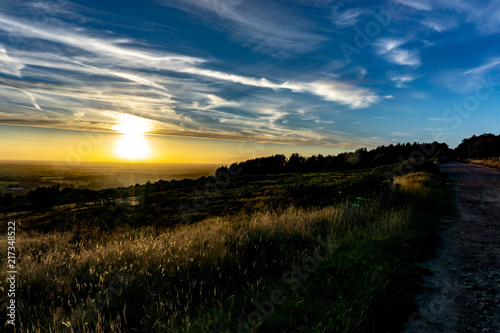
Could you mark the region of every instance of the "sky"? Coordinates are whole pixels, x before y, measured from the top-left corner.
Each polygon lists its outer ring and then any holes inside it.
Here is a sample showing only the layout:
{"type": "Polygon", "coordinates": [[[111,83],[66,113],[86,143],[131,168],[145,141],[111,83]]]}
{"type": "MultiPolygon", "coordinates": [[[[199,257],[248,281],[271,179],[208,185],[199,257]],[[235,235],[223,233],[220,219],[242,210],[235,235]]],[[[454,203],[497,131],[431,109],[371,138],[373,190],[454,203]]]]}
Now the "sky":
{"type": "Polygon", "coordinates": [[[464,138],[485,133],[499,134],[500,129],[500,1],[424,0],[358,1],[300,0],[209,0],[33,1],[1,0],[0,5],[0,160],[122,161],[129,160],[172,163],[229,163],[243,159],[280,153],[327,154],[405,142],[445,142],[454,148],[464,138]]]}

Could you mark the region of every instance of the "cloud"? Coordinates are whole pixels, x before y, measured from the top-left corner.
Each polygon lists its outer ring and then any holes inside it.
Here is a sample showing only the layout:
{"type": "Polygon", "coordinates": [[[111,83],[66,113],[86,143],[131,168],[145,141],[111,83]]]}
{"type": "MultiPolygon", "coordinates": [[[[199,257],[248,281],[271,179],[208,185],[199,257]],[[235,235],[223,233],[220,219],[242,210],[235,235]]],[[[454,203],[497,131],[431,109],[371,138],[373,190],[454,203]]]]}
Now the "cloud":
{"type": "Polygon", "coordinates": [[[264,1],[218,0],[170,0],[161,2],[163,5],[179,9],[197,16],[208,22],[211,27],[218,27],[230,32],[235,39],[246,45],[250,43],[258,46],[257,49],[279,51],[279,52],[306,53],[317,48],[321,43],[327,40],[324,36],[310,31],[314,27],[313,23],[294,13],[286,6],[280,6],[276,3],[271,3],[264,1]]]}
{"type": "Polygon", "coordinates": [[[377,54],[382,56],[388,61],[398,65],[405,66],[418,67],[422,64],[420,56],[418,51],[412,51],[400,48],[400,46],[406,43],[407,41],[403,39],[385,38],[380,38],[373,43],[377,54]]]}
{"type": "Polygon", "coordinates": [[[454,93],[463,94],[471,91],[477,86],[478,82],[476,77],[472,75],[464,75],[464,70],[454,69],[444,70],[439,71],[432,77],[431,81],[440,85],[444,86],[454,93]]]}
{"type": "Polygon", "coordinates": [[[453,92],[462,94],[471,92],[479,86],[483,85],[484,79],[487,73],[498,67],[500,64],[500,57],[493,57],[482,64],[469,69],[451,69],[438,72],[431,80],[446,87],[453,92]]]}
{"type": "Polygon", "coordinates": [[[21,75],[21,69],[25,66],[22,64],[20,64],[12,60],[12,59],[7,53],[7,52],[4,47],[3,48],[0,43],[0,72],[6,74],[20,77],[21,75]]]}
{"type": "Polygon", "coordinates": [[[427,18],[420,22],[425,26],[428,27],[440,33],[454,29],[457,25],[457,24],[456,20],[452,17],[449,17],[449,16],[444,19],[431,18],[427,18]]]}
{"type": "Polygon", "coordinates": [[[23,90],[24,93],[29,97],[31,102],[36,109],[42,111],[43,111],[41,107],[39,106],[35,97],[31,92],[23,90]]]}
{"type": "Polygon", "coordinates": [[[419,55],[418,51],[411,51],[403,49],[397,49],[387,54],[387,58],[389,61],[399,65],[419,67],[421,64],[421,59],[419,55]]]}
{"type": "Polygon", "coordinates": [[[334,101],[351,107],[352,108],[365,108],[379,101],[380,97],[368,89],[356,87],[349,84],[333,81],[317,81],[304,86],[309,90],[309,91],[329,101],[334,101]]]}
{"type": "Polygon", "coordinates": [[[500,1],[496,0],[467,1],[465,0],[439,0],[441,1],[434,0],[434,6],[438,7],[444,10],[452,10],[464,17],[465,17],[465,22],[475,24],[477,30],[481,33],[487,35],[495,34],[500,32],[500,1]]]}
{"type": "Polygon", "coordinates": [[[241,103],[234,101],[228,101],[220,97],[213,94],[207,94],[203,95],[203,97],[204,101],[205,100],[203,104],[197,101],[194,102],[192,106],[193,109],[203,110],[216,109],[222,107],[237,107],[241,106],[241,103]]]}
{"type": "Polygon", "coordinates": [[[386,54],[391,51],[396,49],[400,46],[407,42],[403,39],[385,38],[381,38],[379,39],[373,43],[373,45],[376,49],[376,53],[380,55],[386,54]]]}
{"type": "Polygon", "coordinates": [[[107,40],[102,38],[88,36],[81,32],[74,31],[77,29],[63,28],[56,28],[45,25],[42,29],[30,23],[21,22],[13,18],[0,14],[0,30],[3,30],[12,35],[16,35],[25,38],[35,38],[65,45],[116,60],[117,65],[137,67],[137,66],[169,69],[193,64],[203,62],[200,58],[170,54],[157,54],[132,48],[128,48],[119,46],[125,42],[127,42],[122,39],[107,40]]]}
{"type": "Polygon", "coordinates": [[[326,120],[322,120],[317,119],[313,120],[317,123],[322,124],[334,124],[335,122],[336,121],[326,120]]]}
{"type": "MultiPolygon", "coordinates": [[[[180,73],[184,73],[257,87],[275,89],[286,89],[295,92],[308,92],[324,98],[325,100],[338,102],[354,108],[371,106],[371,101],[376,100],[370,91],[339,82],[330,84],[328,89],[318,89],[317,85],[306,83],[283,82],[281,83],[273,82],[265,78],[254,78],[198,67],[193,65],[205,63],[204,59],[180,55],[154,53],[118,45],[117,41],[110,41],[95,37],[90,37],[65,30],[47,28],[41,31],[32,26],[7,18],[0,14],[0,22],[6,23],[0,29],[18,28],[17,33],[47,40],[82,49],[97,55],[97,60],[92,57],[80,57],[81,61],[69,60],[62,64],[56,64],[48,59],[43,62],[46,66],[93,73],[103,75],[111,75],[121,77],[144,85],[148,85],[161,90],[166,90],[156,82],[116,69],[101,68],[91,63],[107,60],[108,67],[117,68],[121,67],[146,69],[162,69],[180,73]],[[361,91],[369,94],[361,102],[354,100],[348,90],[361,91]],[[335,87],[340,87],[341,91],[335,91],[335,87]],[[341,97],[342,93],[347,97],[341,97]]],[[[38,62],[33,57],[26,60],[32,63],[38,62]]],[[[48,58],[52,55],[48,55],[44,58],[48,58]]],[[[120,40],[120,44],[124,42],[120,40]]]]}
{"type": "Polygon", "coordinates": [[[491,69],[500,65],[500,57],[496,57],[491,59],[485,63],[479,66],[470,69],[465,71],[463,74],[480,74],[487,70],[491,69]]]}
{"type": "Polygon", "coordinates": [[[290,82],[278,83],[272,82],[264,78],[259,79],[231,74],[210,70],[195,68],[189,68],[182,71],[189,73],[237,83],[263,88],[268,88],[277,90],[282,89],[290,90],[294,92],[307,92],[322,97],[324,100],[336,102],[354,108],[364,108],[376,103],[379,99],[377,95],[369,89],[357,87],[353,85],[332,80],[328,81],[320,81],[308,83],[306,82],[290,82]]]}
{"type": "Polygon", "coordinates": [[[350,26],[354,26],[359,20],[359,17],[367,13],[367,9],[361,8],[350,8],[343,11],[339,11],[338,8],[335,8],[332,14],[332,21],[337,27],[341,28],[345,28],[350,26]]]}
{"type": "Polygon", "coordinates": [[[430,97],[426,94],[421,92],[415,92],[417,93],[413,93],[412,96],[413,98],[422,99],[427,99],[430,97]]]}
{"type": "Polygon", "coordinates": [[[390,77],[391,81],[395,82],[396,83],[396,87],[401,88],[403,88],[407,87],[407,83],[414,81],[416,78],[416,76],[411,74],[391,74],[390,77]]]}
{"type": "Polygon", "coordinates": [[[396,0],[396,2],[397,2],[413,9],[419,10],[422,11],[429,11],[433,10],[433,7],[429,1],[425,0],[396,0]]]}
{"type": "Polygon", "coordinates": [[[358,70],[357,77],[360,79],[364,78],[368,73],[367,69],[361,66],[357,66],[356,68],[357,72],[358,70]]]}

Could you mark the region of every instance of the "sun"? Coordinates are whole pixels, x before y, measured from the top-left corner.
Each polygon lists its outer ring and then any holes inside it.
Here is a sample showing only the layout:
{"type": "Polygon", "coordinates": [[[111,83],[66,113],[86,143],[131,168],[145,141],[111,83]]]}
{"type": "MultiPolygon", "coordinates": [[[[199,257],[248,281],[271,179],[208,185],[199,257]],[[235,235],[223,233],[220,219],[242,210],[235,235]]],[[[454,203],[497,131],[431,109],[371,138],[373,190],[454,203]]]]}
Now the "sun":
{"type": "Polygon", "coordinates": [[[115,151],[116,155],[123,159],[134,160],[140,160],[148,158],[150,156],[151,150],[147,141],[143,136],[130,136],[124,135],[118,142],[115,147],[115,151]]]}
{"type": "Polygon", "coordinates": [[[143,118],[126,114],[121,114],[119,117],[119,123],[111,128],[114,130],[123,134],[117,143],[114,149],[115,154],[122,159],[135,160],[140,160],[147,159],[151,154],[151,149],[147,140],[145,134],[152,129],[149,121],[143,118]]]}

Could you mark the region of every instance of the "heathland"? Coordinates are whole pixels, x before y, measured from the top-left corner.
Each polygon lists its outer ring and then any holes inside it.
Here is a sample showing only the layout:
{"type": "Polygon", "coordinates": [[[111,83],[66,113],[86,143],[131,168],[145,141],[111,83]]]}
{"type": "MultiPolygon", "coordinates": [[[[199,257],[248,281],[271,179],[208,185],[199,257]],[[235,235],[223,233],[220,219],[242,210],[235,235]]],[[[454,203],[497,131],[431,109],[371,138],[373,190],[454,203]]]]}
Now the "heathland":
{"type": "MultiPolygon", "coordinates": [[[[402,324],[412,318],[416,308],[412,295],[419,290],[425,271],[419,264],[433,255],[435,229],[441,217],[452,212],[450,189],[444,185],[436,164],[448,150],[446,144],[401,145],[334,156],[304,158],[296,154],[288,158],[281,155],[247,161],[218,169],[214,177],[203,177],[196,180],[162,181],[121,188],[96,191],[50,187],[40,188],[20,197],[30,210],[18,213],[4,206],[4,214],[18,223],[18,327],[25,332],[234,332],[238,331],[275,332],[319,332],[400,331],[402,324]],[[141,197],[140,206],[121,206],[116,198],[141,197]],[[402,157],[397,152],[422,157],[396,163],[402,157]]],[[[1,272],[0,279],[5,280],[5,272],[1,272]]]]}

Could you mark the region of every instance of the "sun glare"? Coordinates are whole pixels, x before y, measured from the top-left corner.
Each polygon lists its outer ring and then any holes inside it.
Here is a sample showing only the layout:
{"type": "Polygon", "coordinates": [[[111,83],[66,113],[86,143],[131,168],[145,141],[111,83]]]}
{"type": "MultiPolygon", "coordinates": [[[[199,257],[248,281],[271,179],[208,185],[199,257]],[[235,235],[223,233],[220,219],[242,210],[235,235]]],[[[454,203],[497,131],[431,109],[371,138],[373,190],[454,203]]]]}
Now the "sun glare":
{"type": "Polygon", "coordinates": [[[123,134],[115,146],[115,154],[123,159],[136,160],[146,159],[150,157],[151,151],[150,147],[145,136],[146,133],[152,129],[149,121],[145,119],[127,114],[120,115],[118,124],[112,127],[112,129],[123,134]]]}

